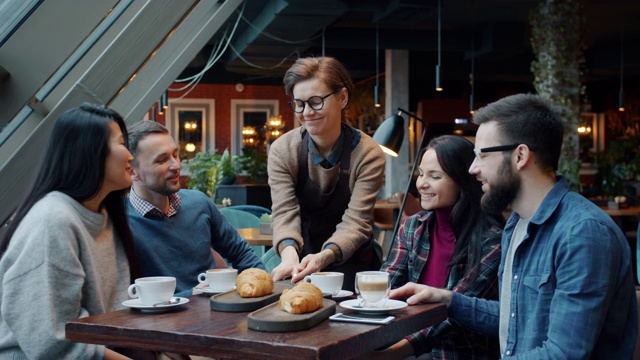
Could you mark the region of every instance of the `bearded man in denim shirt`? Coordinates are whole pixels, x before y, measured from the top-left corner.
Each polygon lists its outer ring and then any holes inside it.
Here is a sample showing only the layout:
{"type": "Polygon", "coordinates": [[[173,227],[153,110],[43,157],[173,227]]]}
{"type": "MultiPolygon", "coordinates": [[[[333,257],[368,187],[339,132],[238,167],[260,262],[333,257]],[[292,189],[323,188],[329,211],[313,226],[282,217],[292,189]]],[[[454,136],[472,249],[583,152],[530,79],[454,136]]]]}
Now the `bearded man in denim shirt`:
{"type": "Polygon", "coordinates": [[[607,214],[589,200],[569,190],[566,180],[556,175],[563,139],[563,124],[558,114],[538,96],[521,94],[504,98],[481,109],[474,116],[474,123],[479,125],[476,136],[476,157],[469,170],[482,184],[483,191],[482,206],[487,211],[500,211],[510,206],[513,211],[503,232],[501,261],[499,269],[500,294],[499,301],[472,298],[446,290],[411,283],[390,293],[392,298],[407,298],[409,304],[424,302],[443,302],[447,304],[449,316],[470,329],[499,337],[502,359],[632,359],[639,324],[629,245],[623,233],[607,214]]]}

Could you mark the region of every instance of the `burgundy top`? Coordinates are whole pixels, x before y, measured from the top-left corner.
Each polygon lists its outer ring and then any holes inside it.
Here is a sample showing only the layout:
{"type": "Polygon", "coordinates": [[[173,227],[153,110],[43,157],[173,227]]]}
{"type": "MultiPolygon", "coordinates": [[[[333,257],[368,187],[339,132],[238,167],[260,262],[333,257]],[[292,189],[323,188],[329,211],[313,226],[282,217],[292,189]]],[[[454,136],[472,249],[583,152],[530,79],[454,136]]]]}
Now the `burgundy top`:
{"type": "Polygon", "coordinates": [[[450,215],[452,208],[439,209],[435,209],[435,224],[433,225],[429,239],[430,243],[430,249],[427,261],[418,281],[419,283],[435,287],[442,288],[446,286],[449,270],[447,266],[454,252],[455,236],[450,224],[450,215]]]}

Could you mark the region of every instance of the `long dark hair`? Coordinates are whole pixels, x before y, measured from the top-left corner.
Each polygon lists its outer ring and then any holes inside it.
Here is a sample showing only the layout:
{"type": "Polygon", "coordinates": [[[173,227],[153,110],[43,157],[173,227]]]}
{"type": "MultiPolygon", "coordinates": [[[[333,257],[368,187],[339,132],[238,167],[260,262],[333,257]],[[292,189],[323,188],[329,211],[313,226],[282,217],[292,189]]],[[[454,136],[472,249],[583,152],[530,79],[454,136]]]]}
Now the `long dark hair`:
{"type": "MultiPolygon", "coordinates": [[[[121,116],[113,110],[86,103],[64,112],[54,126],[40,162],[39,169],[31,188],[13,216],[4,235],[0,241],[0,256],[4,254],[12,236],[22,220],[36,202],[52,191],[59,191],[80,202],[90,199],[97,195],[104,181],[106,159],[109,154],[108,142],[110,134],[109,124],[113,121],[117,122],[126,142],[128,137],[125,123],[121,116]]],[[[102,203],[113,223],[115,230],[120,237],[125,249],[131,270],[132,279],[138,276],[138,267],[126,213],[125,198],[128,188],[108,193],[102,203]]]]}
{"type": "MultiPolygon", "coordinates": [[[[451,211],[450,222],[456,238],[453,255],[448,265],[450,267],[466,260],[468,264],[464,272],[468,274],[479,266],[482,254],[482,241],[488,230],[494,226],[503,227],[503,221],[500,214],[493,215],[485,212],[481,209],[481,198],[483,194],[481,184],[474,176],[470,175],[468,171],[475,157],[473,144],[465,138],[453,135],[445,135],[433,139],[425,150],[434,149],[439,163],[443,170],[458,186],[460,190],[459,196],[451,211]]],[[[478,274],[476,271],[472,282],[478,274]]]]}

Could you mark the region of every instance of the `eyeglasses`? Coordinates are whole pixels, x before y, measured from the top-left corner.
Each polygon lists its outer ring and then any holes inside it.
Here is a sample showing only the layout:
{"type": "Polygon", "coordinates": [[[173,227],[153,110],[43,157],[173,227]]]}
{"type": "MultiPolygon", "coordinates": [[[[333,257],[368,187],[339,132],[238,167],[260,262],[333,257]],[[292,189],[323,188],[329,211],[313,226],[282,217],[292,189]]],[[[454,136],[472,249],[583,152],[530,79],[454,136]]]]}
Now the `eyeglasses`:
{"type": "Polygon", "coordinates": [[[317,111],[322,109],[324,105],[324,100],[330,96],[340,91],[342,89],[338,89],[327,95],[323,96],[312,96],[306,101],[298,99],[292,99],[289,104],[292,110],[297,113],[302,113],[305,108],[305,102],[310,106],[310,108],[317,111]]]}
{"type": "Polygon", "coordinates": [[[480,154],[483,153],[497,152],[508,151],[513,150],[519,146],[521,144],[513,144],[509,145],[502,145],[490,147],[480,148],[474,148],[474,152],[476,156],[476,157],[480,159],[480,154]]]}

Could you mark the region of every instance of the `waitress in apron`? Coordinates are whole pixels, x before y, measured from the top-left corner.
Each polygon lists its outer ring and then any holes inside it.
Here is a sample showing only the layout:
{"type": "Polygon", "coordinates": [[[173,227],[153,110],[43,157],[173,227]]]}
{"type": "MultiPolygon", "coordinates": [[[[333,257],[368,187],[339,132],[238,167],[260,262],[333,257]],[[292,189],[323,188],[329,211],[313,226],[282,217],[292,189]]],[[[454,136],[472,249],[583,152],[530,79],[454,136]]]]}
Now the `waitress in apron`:
{"type": "Polygon", "coordinates": [[[271,272],[275,281],[288,277],[295,283],[314,272],[323,271],[337,271],[345,274],[343,289],[354,291],[355,272],[380,269],[380,260],[373,248],[372,225],[373,208],[384,179],[385,157],[378,144],[366,134],[342,122],[343,112],[348,103],[353,84],[347,71],[341,63],[331,57],[311,57],[298,59],[286,73],[283,81],[286,93],[292,98],[289,104],[301,126],[288,132],[274,142],[269,150],[268,163],[269,184],[271,189],[273,217],[273,246],[283,261],[271,272]]]}

